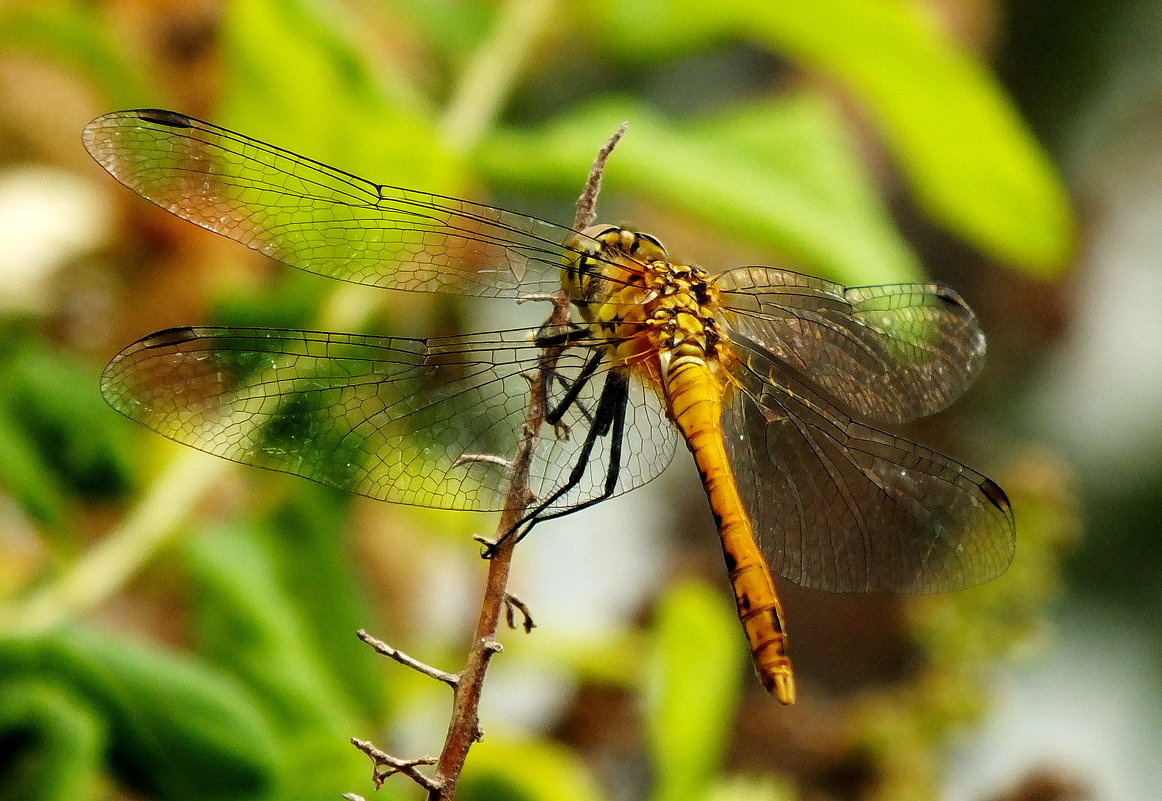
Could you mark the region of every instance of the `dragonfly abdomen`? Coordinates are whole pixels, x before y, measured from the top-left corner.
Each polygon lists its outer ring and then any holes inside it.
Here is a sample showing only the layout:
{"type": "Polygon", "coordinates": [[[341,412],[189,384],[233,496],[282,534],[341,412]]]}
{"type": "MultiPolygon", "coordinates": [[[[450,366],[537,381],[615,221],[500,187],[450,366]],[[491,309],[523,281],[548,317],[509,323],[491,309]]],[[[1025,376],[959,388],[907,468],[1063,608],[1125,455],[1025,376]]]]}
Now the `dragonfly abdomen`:
{"type": "Polygon", "coordinates": [[[740,618],[749,643],[755,668],[764,687],[784,704],[794,703],[795,693],[791,663],[786,651],[786,634],[781,607],[769,567],[756,544],[750,519],[742,503],[726,452],[721,423],[723,386],[715,371],[704,357],[680,348],[678,354],[670,357],[664,383],[668,411],[682,434],[693,456],[717,525],[740,618]]]}

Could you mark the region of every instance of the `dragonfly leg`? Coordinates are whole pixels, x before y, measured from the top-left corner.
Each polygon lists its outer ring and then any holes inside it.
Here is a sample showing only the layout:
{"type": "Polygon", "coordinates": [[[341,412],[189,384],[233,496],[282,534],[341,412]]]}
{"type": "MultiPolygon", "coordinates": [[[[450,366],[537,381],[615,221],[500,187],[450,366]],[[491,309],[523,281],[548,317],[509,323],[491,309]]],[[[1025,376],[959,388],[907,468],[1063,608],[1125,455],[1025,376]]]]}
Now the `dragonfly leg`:
{"type": "Polygon", "coordinates": [[[534,341],[537,346],[543,349],[558,347],[565,347],[580,340],[588,338],[589,334],[588,328],[577,323],[570,321],[566,330],[557,333],[544,335],[538,334],[534,341]]]}
{"type": "Polygon", "coordinates": [[[628,399],[628,384],[624,376],[614,371],[607,379],[594,421],[587,438],[568,481],[544,500],[513,529],[519,538],[524,538],[535,523],[571,514],[605,500],[613,494],[620,476],[620,466],[628,399]],[[600,494],[581,503],[560,511],[544,514],[547,508],[579,483],[588,466],[593,447],[598,437],[610,436],[610,450],[604,486],[600,494]]]}
{"type": "Polygon", "coordinates": [[[514,630],[517,626],[516,617],[516,612],[520,612],[522,619],[521,627],[524,629],[525,633],[531,633],[532,629],[536,627],[527,605],[514,595],[505,592],[503,600],[505,608],[506,621],[509,628],[514,630]]]}
{"type": "MultiPolygon", "coordinates": [[[[538,515],[534,522],[557,518],[580,511],[603,501],[610,497],[615,491],[620,474],[621,467],[620,462],[623,442],[626,411],[626,397],[623,395],[612,418],[595,423],[593,428],[600,437],[612,433],[605,483],[601,494],[562,511],[538,515]]],[[[520,536],[528,533],[527,529],[520,536]]]]}
{"type": "Polygon", "coordinates": [[[605,357],[603,349],[598,349],[584,366],[576,378],[569,387],[566,393],[556,406],[547,413],[545,420],[550,424],[557,425],[565,413],[577,400],[580,393],[588,383],[605,357]]]}
{"type": "Polygon", "coordinates": [[[575,464],[566,482],[524,515],[514,526],[497,540],[486,547],[484,556],[489,557],[501,541],[513,535],[522,540],[537,522],[566,515],[594,504],[612,495],[619,477],[622,442],[628,399],[628,382],[625,376],[617,372],[611,372],[606,381],[595,415],[594,424],[590,427],[575,464]],[[579,484],[589,466],[590,456],[598,438],[611,433],[610,460],[602,493],[598,496],[568,509],[550,514],[543,514],[552,504],[579,484]]]}
{"type": "MultiPolygon", "coordinates": [[[[583,403],[579,400],[574,400],[572,405],[585,421],[587,423],[591,425],[594,423],[594,416],[592,411],[583,403]]],[[[575,382],[571,382],[563,376],[558,373],[554,373],[554,377],[558,384],[568,393],[575,382]]],[[[570,427],[559,421],[553,424],[558,430],[559,435],[564,428],[564,434],[568,434],[570,427]]],[[[561,409],[561,415],[563,415],[566,409],[561,409]]]]}

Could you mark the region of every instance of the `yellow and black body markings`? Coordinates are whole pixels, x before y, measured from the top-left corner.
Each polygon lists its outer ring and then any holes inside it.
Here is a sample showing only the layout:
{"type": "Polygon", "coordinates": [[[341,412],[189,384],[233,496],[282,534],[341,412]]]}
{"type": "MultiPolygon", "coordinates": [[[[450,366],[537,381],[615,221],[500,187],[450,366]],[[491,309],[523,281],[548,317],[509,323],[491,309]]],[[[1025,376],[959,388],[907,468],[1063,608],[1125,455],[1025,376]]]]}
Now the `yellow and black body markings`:
{"type": "Polygon", "coordinates": [[[580,310],[595,339],[609,339],[609,358],[614,369],[630,370],[662,396],[669,417],[681,433],[694,459],[717,525],[738,610],[761,683],[784,704],[794,703],[795,691],[782,611],[770,570],[756,543],[750,520],[739,495],[724,445],[721,421],[724,395],[734,390],[729,379],[734,356],[729,340],[724,336],[719,294],[712,277],[700,268],[671,262],[662,244],[654,237],[614,226],[596,225],[568,245],[577,255],[568,259],[562,271],[563,288],[580,310]]]}

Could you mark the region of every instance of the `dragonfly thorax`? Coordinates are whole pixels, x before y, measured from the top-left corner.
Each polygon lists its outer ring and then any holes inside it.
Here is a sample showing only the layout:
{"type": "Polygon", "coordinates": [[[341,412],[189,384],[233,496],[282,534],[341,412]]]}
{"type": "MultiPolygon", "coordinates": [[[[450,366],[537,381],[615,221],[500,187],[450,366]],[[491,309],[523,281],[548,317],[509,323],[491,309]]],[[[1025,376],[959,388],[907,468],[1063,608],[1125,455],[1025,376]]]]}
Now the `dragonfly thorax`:
{"type": "Polygon", "coordinates": [[[612,225],[594,225],[567,243],[570,254],[562,271],[562,285],[596,338],[610,340],[613,363],[632,366],[661,385],[666,367],[677,356],[701,358],[717,366],[727,342],[720,319],[719,292],[713,277],[700,267],[670,261],[664,246],[653,236],[612,225]]]}

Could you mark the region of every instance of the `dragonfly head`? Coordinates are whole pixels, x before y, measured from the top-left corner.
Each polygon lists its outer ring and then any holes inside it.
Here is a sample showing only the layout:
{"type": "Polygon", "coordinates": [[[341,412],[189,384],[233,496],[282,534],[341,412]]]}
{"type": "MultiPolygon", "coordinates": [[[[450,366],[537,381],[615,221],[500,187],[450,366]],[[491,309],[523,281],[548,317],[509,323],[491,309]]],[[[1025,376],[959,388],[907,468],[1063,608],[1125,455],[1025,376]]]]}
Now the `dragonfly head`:
{"type": "Polygon", "coordinates": [[[608,293],[618,287],[642,283],[641,276],[651,264],[668,263],[668,256],[663,245],[651,235],[608,224],[598,224],[589,227],[571,237],[566,244],[567,255],[563,264],[562,283],[568,295],[584,310],[588,304],[602,301],[608,293]]]}
{"type": "Polygon", "coordinates": [[[658,239],[649,234],[609,224],[596,224],[585,229],[569,243],[573,248],[587,251],[593,255],[605,255],[606,257],[627,256],[636,261],[646,263],[669,260],[666,249],[658,239]]]}

